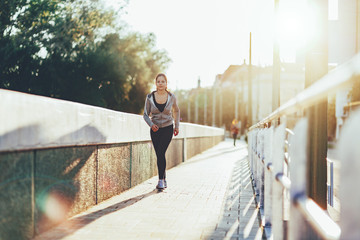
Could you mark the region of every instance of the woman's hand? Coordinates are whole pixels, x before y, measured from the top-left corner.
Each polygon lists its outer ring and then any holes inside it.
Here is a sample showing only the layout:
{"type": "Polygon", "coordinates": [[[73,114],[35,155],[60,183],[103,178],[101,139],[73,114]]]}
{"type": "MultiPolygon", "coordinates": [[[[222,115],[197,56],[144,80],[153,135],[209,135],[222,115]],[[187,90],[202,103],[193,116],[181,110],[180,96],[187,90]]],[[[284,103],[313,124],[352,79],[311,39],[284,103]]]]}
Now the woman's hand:
{"type": "Polygon", "coordinates": [[[176,128],[174,130],[174,136],[177,136],[179,132],[179,130],[180,129],[176,128]]]}
{"type": "Polygon", "coordinates": [[[159,128],[156,124],[153,124],[151,128],[153,132],[157,132],[159,128]]]}

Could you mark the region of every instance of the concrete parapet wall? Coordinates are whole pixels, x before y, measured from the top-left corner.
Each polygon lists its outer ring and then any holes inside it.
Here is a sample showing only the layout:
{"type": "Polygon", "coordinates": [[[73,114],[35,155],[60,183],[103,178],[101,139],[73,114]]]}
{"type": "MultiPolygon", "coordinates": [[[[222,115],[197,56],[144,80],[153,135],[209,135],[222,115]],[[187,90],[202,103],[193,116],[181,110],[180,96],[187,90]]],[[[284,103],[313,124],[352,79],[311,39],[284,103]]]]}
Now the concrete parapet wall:
{"type": "MultiPolygon", "coordinates": [[[[69,146],[91,145],[134,142],[141,141],[150,141],[149,128],[143,119],[140,115],[119,112],[93,106],[50,98],[0,89],[0,117],[1,121],[0,128],[0,152],[4,151],[8,151],[69,146]]],[[[184,138],[215,136],[224,135],[223,129],[193,124],[183,123],[180,126],[180,134],[173,139],[184,138]]]]}
{"type": "MultiPolygon", "coordinates": [[[[0,239],[29,239],[36,234],[44,231],[52,227],[60,221],[81,212],[94,205],[126,190],[157,174],[156,156],[150,139],[149,128],[144,121],[142,116],[118,112],[86,105],[0,89],[0,170],[0,239]]],[[[172,140],[166,153],[167,163],[167,170],[222,141],[224,137],[224,130],[217,128],[185,123],[180,123],[180,134],[172,140]]]]}

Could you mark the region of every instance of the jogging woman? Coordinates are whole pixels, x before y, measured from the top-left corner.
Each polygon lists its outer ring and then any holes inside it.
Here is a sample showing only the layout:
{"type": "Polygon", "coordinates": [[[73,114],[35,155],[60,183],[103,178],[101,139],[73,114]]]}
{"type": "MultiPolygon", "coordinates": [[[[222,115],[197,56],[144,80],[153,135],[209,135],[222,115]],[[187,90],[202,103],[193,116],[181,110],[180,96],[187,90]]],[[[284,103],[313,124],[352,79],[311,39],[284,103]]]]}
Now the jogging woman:
{"type": "Polygon", "coordinates": [[[166,74],[160,73],[155,77],[156,89],[157,90],[147,95],[145,102],[144,113],[144,119],[151,129],[150,132],[152,141],[156,154],[159,180],[156,189],[163,189],[167,187],[165,168],[166,170],[166,163],[165,154],[173,135],[177,136],[179,132],[180,111],[174,94],[170,93],[167,89],[167,79],[166,74]]]}

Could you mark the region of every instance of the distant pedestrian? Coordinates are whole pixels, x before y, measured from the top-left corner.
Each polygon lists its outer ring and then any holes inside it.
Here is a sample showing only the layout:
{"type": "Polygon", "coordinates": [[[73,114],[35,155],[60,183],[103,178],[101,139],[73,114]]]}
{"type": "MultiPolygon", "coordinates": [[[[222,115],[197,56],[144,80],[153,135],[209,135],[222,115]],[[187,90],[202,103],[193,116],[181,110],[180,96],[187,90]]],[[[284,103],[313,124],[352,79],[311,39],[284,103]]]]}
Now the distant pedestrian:
{"type": "Polygon", "coordinates": [[[163,189],[167,187],[166,176],[165,169],[166,171],[166,161],[165,154],[170,142],[172,139],[172,135],[177,136],[179,132],[179,128],[180,112],[175,95],[167,90],[167,78],[165,74],[160,73],[155,77],[156,90],[147,95],[145,102],[144,113],[143,117],[147,124],[151,127],[150,132],[152,141],[156,154],[159,180],[156,189],[163,189]]]}
{"type": "Polygon", "coordinates": [[[232,137],[233,137],[234,141],[234,146],[236,146],[236,142],[237,136],[239,132],[238,122],[235,118],[232,122],[230,129],[232,137]]]}

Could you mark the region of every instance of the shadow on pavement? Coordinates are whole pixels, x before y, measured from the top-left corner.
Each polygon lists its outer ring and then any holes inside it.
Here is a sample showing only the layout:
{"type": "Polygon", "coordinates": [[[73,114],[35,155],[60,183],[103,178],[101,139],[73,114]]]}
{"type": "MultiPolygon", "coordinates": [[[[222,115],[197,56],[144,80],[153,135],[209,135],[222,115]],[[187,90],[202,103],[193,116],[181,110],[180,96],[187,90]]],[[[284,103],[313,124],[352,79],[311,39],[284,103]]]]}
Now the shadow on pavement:
{"type": "Polygon", "coordinates": [[[206,239],[216,240],[221,239],[262,239],[262,230],[260,226],[259,209],[257,208],[253,189],[251,184],[250,171],[247,156],[236,161],[228,187],[225,200],[224,198],[223,210],[215,229],[206,239]]]}
{"type": "Polygon", "coordinates": [[[122,209],[130,206],[148,197],[157,193],[157,190],[153,190],[147,193],[137,196],[112,205],[103,209],[84,215],[79,216],[71,219],[54,228],[43,234],[36,236],[33,240],[47,239],[47,233],[51,234],[51,240],[59,240],[75,232],[83,227],[88,224],[108,214],[118,211],[122,209]],[[56,232],[56,234],[52,233],[56,232]]]}

